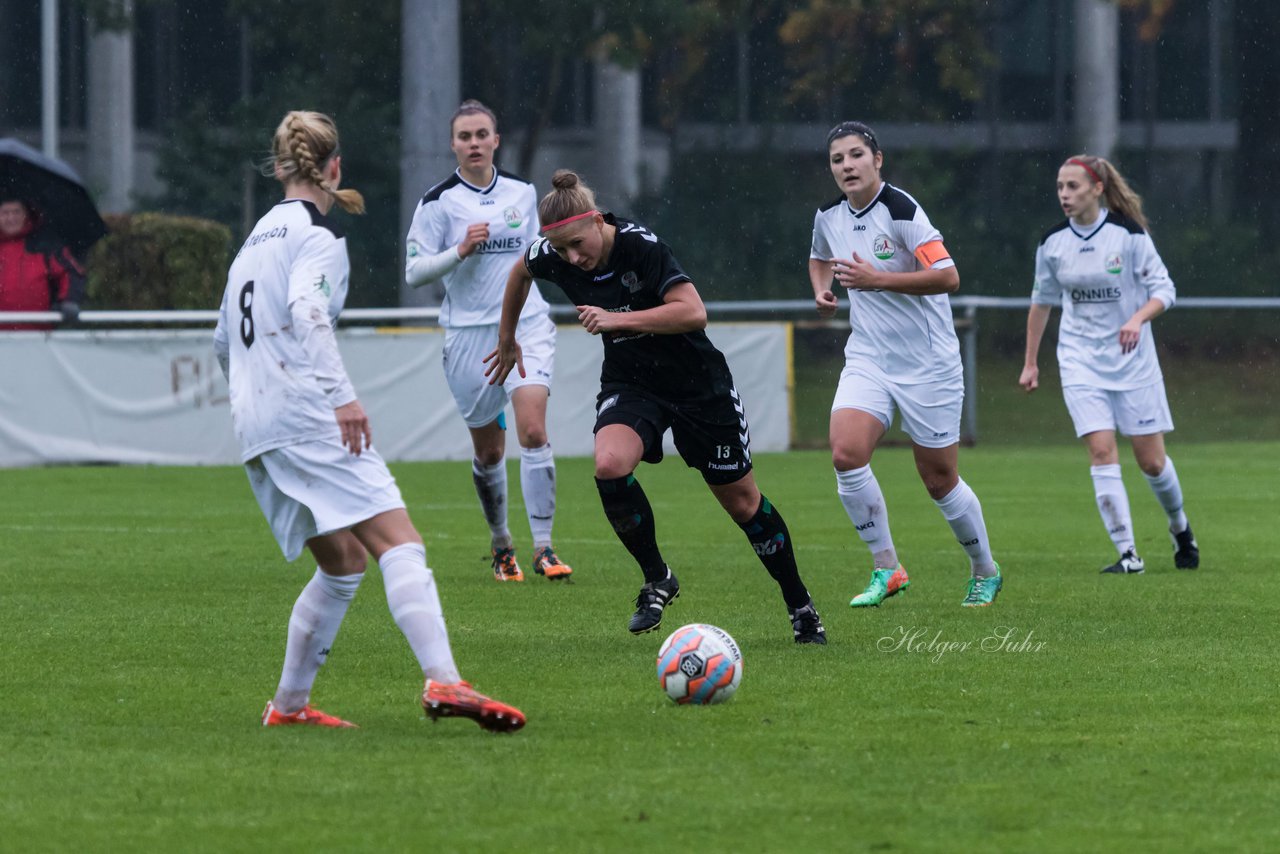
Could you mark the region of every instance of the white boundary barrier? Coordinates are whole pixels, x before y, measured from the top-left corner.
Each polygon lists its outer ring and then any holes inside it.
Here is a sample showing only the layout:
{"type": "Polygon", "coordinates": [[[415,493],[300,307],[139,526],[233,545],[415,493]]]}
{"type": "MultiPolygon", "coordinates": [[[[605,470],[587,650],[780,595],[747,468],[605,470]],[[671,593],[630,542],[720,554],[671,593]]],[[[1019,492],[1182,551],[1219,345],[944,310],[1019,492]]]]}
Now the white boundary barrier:
{"type": "MultiPolygon", "coordinates": [[[[236,461],[225,405],[225,387],[208,345],[216,311],[86,311],[81,314],[82,329],[50,332],[0,332],[6,379],[0,381],[0,467],[65,462],[114,462],[202,464],[236,461]],[[105,373],[110,351],[130,347],[149,366],[166,346],[177,349],[161,362],[164,389],[153,388],[140,400],[113,399],[107,389],[134,370],[116,363],[117,374],[105,373]],[[175,408],[216,410],[216,419],[164,426],[175,408]],[[133,440],[105,442],[93,433],[101,427],[104,412],[123,420],[117,431],[133,440]],[[169,413],[148,428],[149,435],[137,435],[138,413],[169,413]],[[139,326],[205,326],[201,329],[119,330],[139,326]],[[80,419],[79,435],[64,435],[80,419]],[[105,408],[92,415],[95,402],[105,408]]],[[[437,366],[444,338],[435,330],[411,327],[389,331],[436,332],[429,336],[375,335],[372,329],[344,329],[340,335],[351,373],[378,433],[379,446],[389,459],[464,459],[470,456],[469,443],[437,366]],[[388,373],[388,363],[403,369],[388,373]]],[[[792,418],[791,320],[817,321],[810,300],[708,302],[712,337],[728,357],[747,403],[756,450],[782,450],[789,446],[792,418]],[[725,323],[730,318],[774,323],[725,323]]],[[[590,454],[590,429],[600,361],[600,343],[566,325],[559,336],[554,401],[549,412],[549,431],[559,452],[567,456],[590,454]]],[[[1027,310],[1030,299],[959,295],[951,298],[961,339],[967,390],[976,389],[978,310],[1027,310]]],[[[438,319],[438,308],[346,309],[343,324],[404,322],[431,325],[438,319]]],[[[1280,297],[1182,297],[1176,306],[1181,309],[1280,309],[1280,297]]],[[[0,313],[0,323],[57,323],[61,316],[54,312],[0,313]]],[[[977,439],[977,394],[966,394],[964,438],[977,439]]],[[[573,320],[573,307],[552,306],[556,319],[573,320]]],[[[846,319],[834,319],[831,326],[845,326],[846,319]]]]}
{"type": "MultiPolygon", "coordinates": [[[[0,332],[0,362],[6,369],[0,383],[0,467],[48,464],[105,463],[185,465],[233,464],[240,461],[229,414],[227,387],[213,353],[211,328],[194,329],[95,329],[0,332]]],[[[375,445],[387,460],[465,460],[473,456],[470,439],[446,385],[441,365],[445,335],[439,328],[378,329],[341,328],[337,335],[346,368],[372,422],[375,445]]],[[[753,450],[785,451],[791,444],[790,325],[783,323],[719,323],[709,333],[731,364],[749,417],[753,450]]],[[[548,432],[559,456],[590,456],[602,354],[601,342],[577,326],[561,326],[558,335],[548,432]]],[[[508,455],[518,459],[515,430],[508,430],[508,455]]],[[[184,313],[186,322],[208,323],[202,313],[184,313]]],[[[675,453],[668,436],[667,452],[675,453]]]]}

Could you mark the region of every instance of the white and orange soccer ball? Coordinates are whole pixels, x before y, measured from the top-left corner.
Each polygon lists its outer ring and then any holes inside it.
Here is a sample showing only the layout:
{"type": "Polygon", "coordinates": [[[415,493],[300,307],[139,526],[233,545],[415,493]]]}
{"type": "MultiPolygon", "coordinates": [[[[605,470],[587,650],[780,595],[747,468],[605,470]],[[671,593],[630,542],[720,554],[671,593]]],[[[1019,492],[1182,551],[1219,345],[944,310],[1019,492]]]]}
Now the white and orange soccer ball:
{"type": "Polygon", "coordinates": [[[673,701],[679,704],[711,704],[723,702],[731,697],[737,689],[743,672],[743,660],[738,645],[728,633],[715,626],[704,624],[690,624],[675,630],[663,643],[657,656],[657,673],[661,687],[673,701]]]}

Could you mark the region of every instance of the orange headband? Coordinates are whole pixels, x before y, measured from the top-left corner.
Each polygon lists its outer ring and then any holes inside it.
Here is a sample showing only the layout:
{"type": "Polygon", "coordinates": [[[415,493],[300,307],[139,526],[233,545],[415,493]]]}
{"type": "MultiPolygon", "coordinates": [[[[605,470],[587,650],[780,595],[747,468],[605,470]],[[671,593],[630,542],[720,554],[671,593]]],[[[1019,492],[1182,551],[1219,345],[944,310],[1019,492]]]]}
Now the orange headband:
{"type": "Polygon", "coordinates": [[[1104,183],[1094,170],[1086,163],[1082,160],[1076,158],[1072,158],[1067,161],[1069,164],[1073,164],[1081,166],[1092,177],[1095,182],[1100,184],[1104,183]]]}
{"type": "Polygon", "coordinates": [[[541,232],[545,234],[548,231],[565,225],[581,219],[595,215],[597,211],[593,209],[583,213],[568,217],[556,222],[546,225],[541,228],[541,232]]]}

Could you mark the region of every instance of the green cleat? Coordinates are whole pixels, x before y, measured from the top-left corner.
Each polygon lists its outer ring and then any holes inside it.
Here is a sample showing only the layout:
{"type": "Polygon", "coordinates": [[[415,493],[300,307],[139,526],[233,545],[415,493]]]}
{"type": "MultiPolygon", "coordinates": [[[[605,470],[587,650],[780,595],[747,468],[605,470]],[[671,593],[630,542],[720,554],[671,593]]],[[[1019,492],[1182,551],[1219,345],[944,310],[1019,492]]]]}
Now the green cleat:
{"type": "Polygon", "coordinates": [[[904,567],[900,563],[895,569],[879,568],[874,569],[868,587],[850,601],[850,607],[860,607],[879,606],[884,600],[893,596],[909,587],[910,581],[904,567]]]}
{"type": "Polygon", "coordinates": [[[1002,588],[1003,581],[997,564],[997,575],[983,578],[971,578],[968,583],[967,594],[961,606],[970,607],[985,607],[991,605],[1002,588]]]}

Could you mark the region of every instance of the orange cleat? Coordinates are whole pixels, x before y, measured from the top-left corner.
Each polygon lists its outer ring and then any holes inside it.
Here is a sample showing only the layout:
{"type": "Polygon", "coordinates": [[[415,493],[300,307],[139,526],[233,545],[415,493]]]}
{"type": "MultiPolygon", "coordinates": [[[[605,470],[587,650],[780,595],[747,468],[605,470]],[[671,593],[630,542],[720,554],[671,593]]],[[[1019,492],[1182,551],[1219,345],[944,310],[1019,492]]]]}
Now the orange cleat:
{"type": "Polygon", "coordinates": [[[564,579],[572,574],[572,568],[561,561],[551,547],[545,547],[535,551],[533,566],[536,573],[544,576],[550,580],[564,579]]]}
{"type": "Polygon", "coordinates": [[[517,582],[524,582],[524,575],[516,561],[514,549],[508,546],[508,548],[496,549],[492,550],[492,566],[495,579],[502,582],[512,581],[517,582]]]}
{"type": "Polygon", "coordinates": [[[432,721],[437,721],[441,717],[465,717],[473,720],[481,727],[492,732],[513,732],[522,728],[526,721],[524,714],[518,709],[477,692],[465,681],[447,684],[427,680],[422,697],[423,708],[432,721]]]}
{"type": "Polygon", "coordinates": [[[359,728],[355,724],[313,708],[309,704],[297,712],[290,714],[284,713],[275,708],[273,702],[269,701],[262,715],[262,725],[266,727],[292,725],[307,725],[334,728],[359,728]]]}

